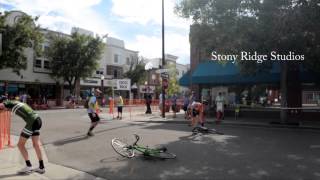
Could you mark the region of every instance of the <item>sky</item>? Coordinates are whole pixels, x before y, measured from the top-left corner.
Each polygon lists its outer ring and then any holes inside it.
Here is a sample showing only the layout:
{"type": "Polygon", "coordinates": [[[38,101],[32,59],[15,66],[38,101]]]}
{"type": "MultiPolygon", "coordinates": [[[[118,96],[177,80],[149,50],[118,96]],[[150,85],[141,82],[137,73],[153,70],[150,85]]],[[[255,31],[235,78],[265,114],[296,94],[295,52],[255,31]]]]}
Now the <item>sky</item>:
{"type": "MultiPolygon", "coordinates": [[[[126,48],[132,50],[139,51],[139,55],[149,58],[158,58],[162,57],[161,22],[162,24],[161,13],[161,0],[0,0],[0,12],[12,10],[20,10],[32,16],[40,16],[38,22],[41,27],[70,34],[72,27],[79,27],[89,30],[102,36],[108,33],[109,36],[118,38],[124,40],[126,48]]],[[[189,64],[190,60],[189,29],[190,21],[179,17],[174,12],[174,6],[180,0],[164,0],[165,6],[165,53],[171,54],[179,57],[177,62],[183,64],[189,64]]]]}

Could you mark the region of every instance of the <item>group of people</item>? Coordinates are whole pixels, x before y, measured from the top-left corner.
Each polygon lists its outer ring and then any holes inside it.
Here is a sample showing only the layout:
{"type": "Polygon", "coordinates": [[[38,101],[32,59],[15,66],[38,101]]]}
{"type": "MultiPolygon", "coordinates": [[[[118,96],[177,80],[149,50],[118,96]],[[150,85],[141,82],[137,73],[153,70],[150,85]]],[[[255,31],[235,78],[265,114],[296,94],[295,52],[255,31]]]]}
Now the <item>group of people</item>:
{"type": "MultiPolygon", "coordinates": [[[[178,109],[177,105],[178,106],[177,102],[178,98],[177,94],[173,94],[170,99],[171,101],[171,107],[173,114],[173,118],[176,118],[176,114],[178,110],[178,109]]],[[[162,115],[163,110],[166,110],[164,109],[163,108],[163,97],[162,93],[160,93],[159,98],[159,108],[162,115]]]]}
{"type": "MultiPolygon", "coordinates": [[[[87,112],[89,117],[91,121],[91,125],[87,133],[88,136],[93,136],[92,130],[96,127],[100,120],[99,114],[101,111],[98,104],[97,97],[101,95],[102,92],[98,89],[94,89],[87,98],[87,112]]],[[[122,96],[119,94],[118,93],[117,104],[117,119],[122,119],[122,114],[124,103],[122,96]]]]}
{"type": "MultiPolygon", "coordinates": [[[[183,108],[185,112],[185,119],[190,119],[191,121],[189,125],[193,127],[198,124],[199,124],[204,127],[206,111],[208,105],[208,101],[204,100],[201,102],[197,102],[196,99],[195,93],[193,90],[190,97],[186,96],[185,95],[183,108]]],[[[219,93],[215,100],[216,110],[216,119],[217,117],[216,123],[220,123],[224,116],[224,99],[221,93],[219,93]]]]}
{"type": "MultiPolygon", "coordinates": [[[[24,128],[22,129],[17,146],[21,154],[25,161],[26,166],[16,173],[30,173],[32,172],[45,173],[45,168],[42,154],[40,146],[40,130],[42,126],[42,120],[39,116],[25,101],[15,100],[9,100],[7,96],[0,96],[0,110],[9,110],[13,113],[20,117],[24,120],[26,124],[24,128]],[[31,137],[34,149],[36,153],[39,163],[39,167],[33,168],[29,158],[28,152],[25,146],[27,141],[31,137]]],[[[91,124],[87,132],[87,136],[93,136],[92,130],[96,127],[100,120],[99,114],[100,110],[98,105],[97,98],[102,92],[98,89],[93,90],[88,98],[87,105],[87,111],[88,115],[91,120],[91,124]]],[[[118,117],[116,118],[122,119],[122,112],[123,100],[120,94],[118,97],[118,117]]]]}
{"type": "MultiPolygon", "coordinates": [[[[38,114],[29,106],[25,103],[20,101],[14,100],[10,100],[5,96],[0,96],[0,110],[10,110],[14,113],[22,118],[26,123],[25,127],[22,129],[18,143],[18,147],[25,162],[27,166],[17,172],[20,173],[29,173],[33,171],[41,173],[45,173],[45,168],[44,164],[39,140],[40,134],[40,130],[42,126],[42,121],[38,114]],[[36,154],[39,161],[39,167],[33,169],[25,145],[27,140],[31,137],[36,154]]],[[[190,97],[185,97],[184,102],[183,108],[185,112],[185,117],[191,119],[191,126],[197,125],[198,123],[204,126],[205,121],[205,110],[208,103],[207,101],[199,102],[196,101],[196,97],[193,91],[190,97]]],[[[90,94],[87,100],[87,112],[91,122],[90,126],[87,132],[87,136],[93,136],[92,130],[96,127],[100,120],[99,114],[100,110],[97,99],[97,97],[101,95],[101,91],[98,89],[94,89],[90,94]]],[[[220,121],[223,116],[223,112],[224,100],[220,92],[216,99],[217,115],[217,119],[220,121]]],[[[117,118],[120,119],[122,118],[122,109],[124,104],[122,96],[118,94],[117,102],[118,110],[118,114],[117,118]]],[[[175,117],[175,109],[177,105],[177,97],[175,94],[172,98],[172,107],[175,117]]],[[[162,108],[162,94],[159,95],[160,102],[159,104],[162,108]]]]}

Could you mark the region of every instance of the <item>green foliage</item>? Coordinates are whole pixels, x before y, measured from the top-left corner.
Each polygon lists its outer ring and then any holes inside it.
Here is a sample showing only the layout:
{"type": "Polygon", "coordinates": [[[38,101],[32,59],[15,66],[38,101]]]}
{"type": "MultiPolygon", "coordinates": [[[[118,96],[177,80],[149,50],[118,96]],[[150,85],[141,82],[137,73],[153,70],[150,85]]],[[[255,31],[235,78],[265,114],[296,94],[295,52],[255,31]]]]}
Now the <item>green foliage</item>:
{"type": "Polygon", "coordinates": [[[97,37],[95,38],[90,36],[82,35],[77,33],[73,33],[70,37],[58,35],[51,34],[50,38],[51,42],[50,47],[48,51],[48,57],[51,61],[52,77],[57,79],[62,78],[64,81],[69,83],[71,93],[73,93],[76,81],[82,78],[91,77],[92,73],[97,69],[99,59],[100,59],[104,45],[101,38],[97,37]]]}
{"type": "Polygon", "coordinates": [[[176,93],[179,93],[180,89],[180,87],[177,80],[177,71],[175,65],[166,65],[166,68],[170,69],[169,70],[169,85],[167,90],[167,94],[170,96],[171,96],[176,93]]]}
{"type": "MultiPolygon", "coordinates": [[[[223,54],[231,54],[238,53],[242,51],[252,52],[257,51],[258,54],[268,54],[272,51],[276,51],[281,54],[286,54],[290,51],[300,54],[305,55],[304,65],[313,71],[320,72],[320,66],[318,61],[320,57],[320,5],[318,0],[258,0],[182,0],[176,6],[176,13],[181,16],[187,18],[191,18],[194,22],[190,35],[191,41],[197,46],[201,48],[208,54],[213,50],[223,54]]],[[[242,61],[241,60],[240,67],[243,73],[256,73],[263,70],[270,69],[271,65],[267,63],[260,64],[242,61]]]]}
{"type": "Polygon", "coordinates": [[[131,84],[135,84],[133,83],[140,84],[144,84],[145,80],[146,82],[147,71],[145,69],[145,65],[141,59],[142,58],[142,56],[138,62],[136,62],[132,61],[130,67],[129,71],[127,71],[124,75],[124,77],[131,79],[131,84]]]}
{"type": "Polygon", "coordinates": [[[33,18],[25,14],[16,19],[16,23],[12,25],[8,25],[6,22],[6,19],[11,12],[6,12],[2,15],[0,15],[0,32],[2,35],[2,53],[0,56],[0,69],[8,68],[12,68],[18,75],[21,69],[26,69],[27,65],[27,58],[24,53],[25,48],[34,48],[35,52],[34,56],[39,56],[41,53],[41,48],[40,44],[43,42],[43,38],[40,27],[35,25],[38,18],[33,18]]]}

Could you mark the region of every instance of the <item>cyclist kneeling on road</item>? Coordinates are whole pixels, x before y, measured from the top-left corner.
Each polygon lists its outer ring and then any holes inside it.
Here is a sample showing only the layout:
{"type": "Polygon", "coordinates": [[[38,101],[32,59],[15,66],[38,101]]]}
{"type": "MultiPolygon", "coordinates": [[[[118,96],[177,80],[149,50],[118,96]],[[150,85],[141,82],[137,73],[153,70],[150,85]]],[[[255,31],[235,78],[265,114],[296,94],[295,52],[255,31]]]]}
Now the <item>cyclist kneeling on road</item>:
{"type": "Polygon", "coordinates": [[[192,118],[191,126],[193,127],[199,123],[200,122],[202,126],[203,124],[203,104],[199,102],[193,102],[191,105],[191,117],[192,115],[191,120],[192,118]]]}
{"type": "Polygon", "coordinates": [[[26,165],[26,167],[18,171],[18,173],[29,173],[33,171],[40,173],[44,173],[45,171],[42,155],[39,143],[40,130],[42,125],[42,121],[38,114],[34,112],[32,108],[26,104],[18,101],[11,101],[6,99],[6,97],[1,97],[0,100],[0,110],[2,110],[7,108],[20,117],[26,122],[26,126],[23,129],[20,135],[20,137],[17,145],[25,161],[26,165]],[[29,159],[28,152],[25,146],[26,142],[30,136],[31,136],[33,144],[37,157],[39,161],[39,168],[37,168],[33,169],[31,163],[29,159]]]}

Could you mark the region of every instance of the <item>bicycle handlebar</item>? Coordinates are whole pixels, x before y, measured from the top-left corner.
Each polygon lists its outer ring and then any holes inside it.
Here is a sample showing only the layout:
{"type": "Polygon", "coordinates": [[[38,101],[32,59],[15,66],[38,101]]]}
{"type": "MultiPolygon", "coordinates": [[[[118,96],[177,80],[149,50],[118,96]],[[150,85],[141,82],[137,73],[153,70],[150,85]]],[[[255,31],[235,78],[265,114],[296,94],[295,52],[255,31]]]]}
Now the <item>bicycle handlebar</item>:
{"type": "Polygon", "coordinates": [[[132,144],[135,145],[136,145],[140,138],[137,134],[134,134],[134,135],[136,139],[136,141],[132,144]]]}

